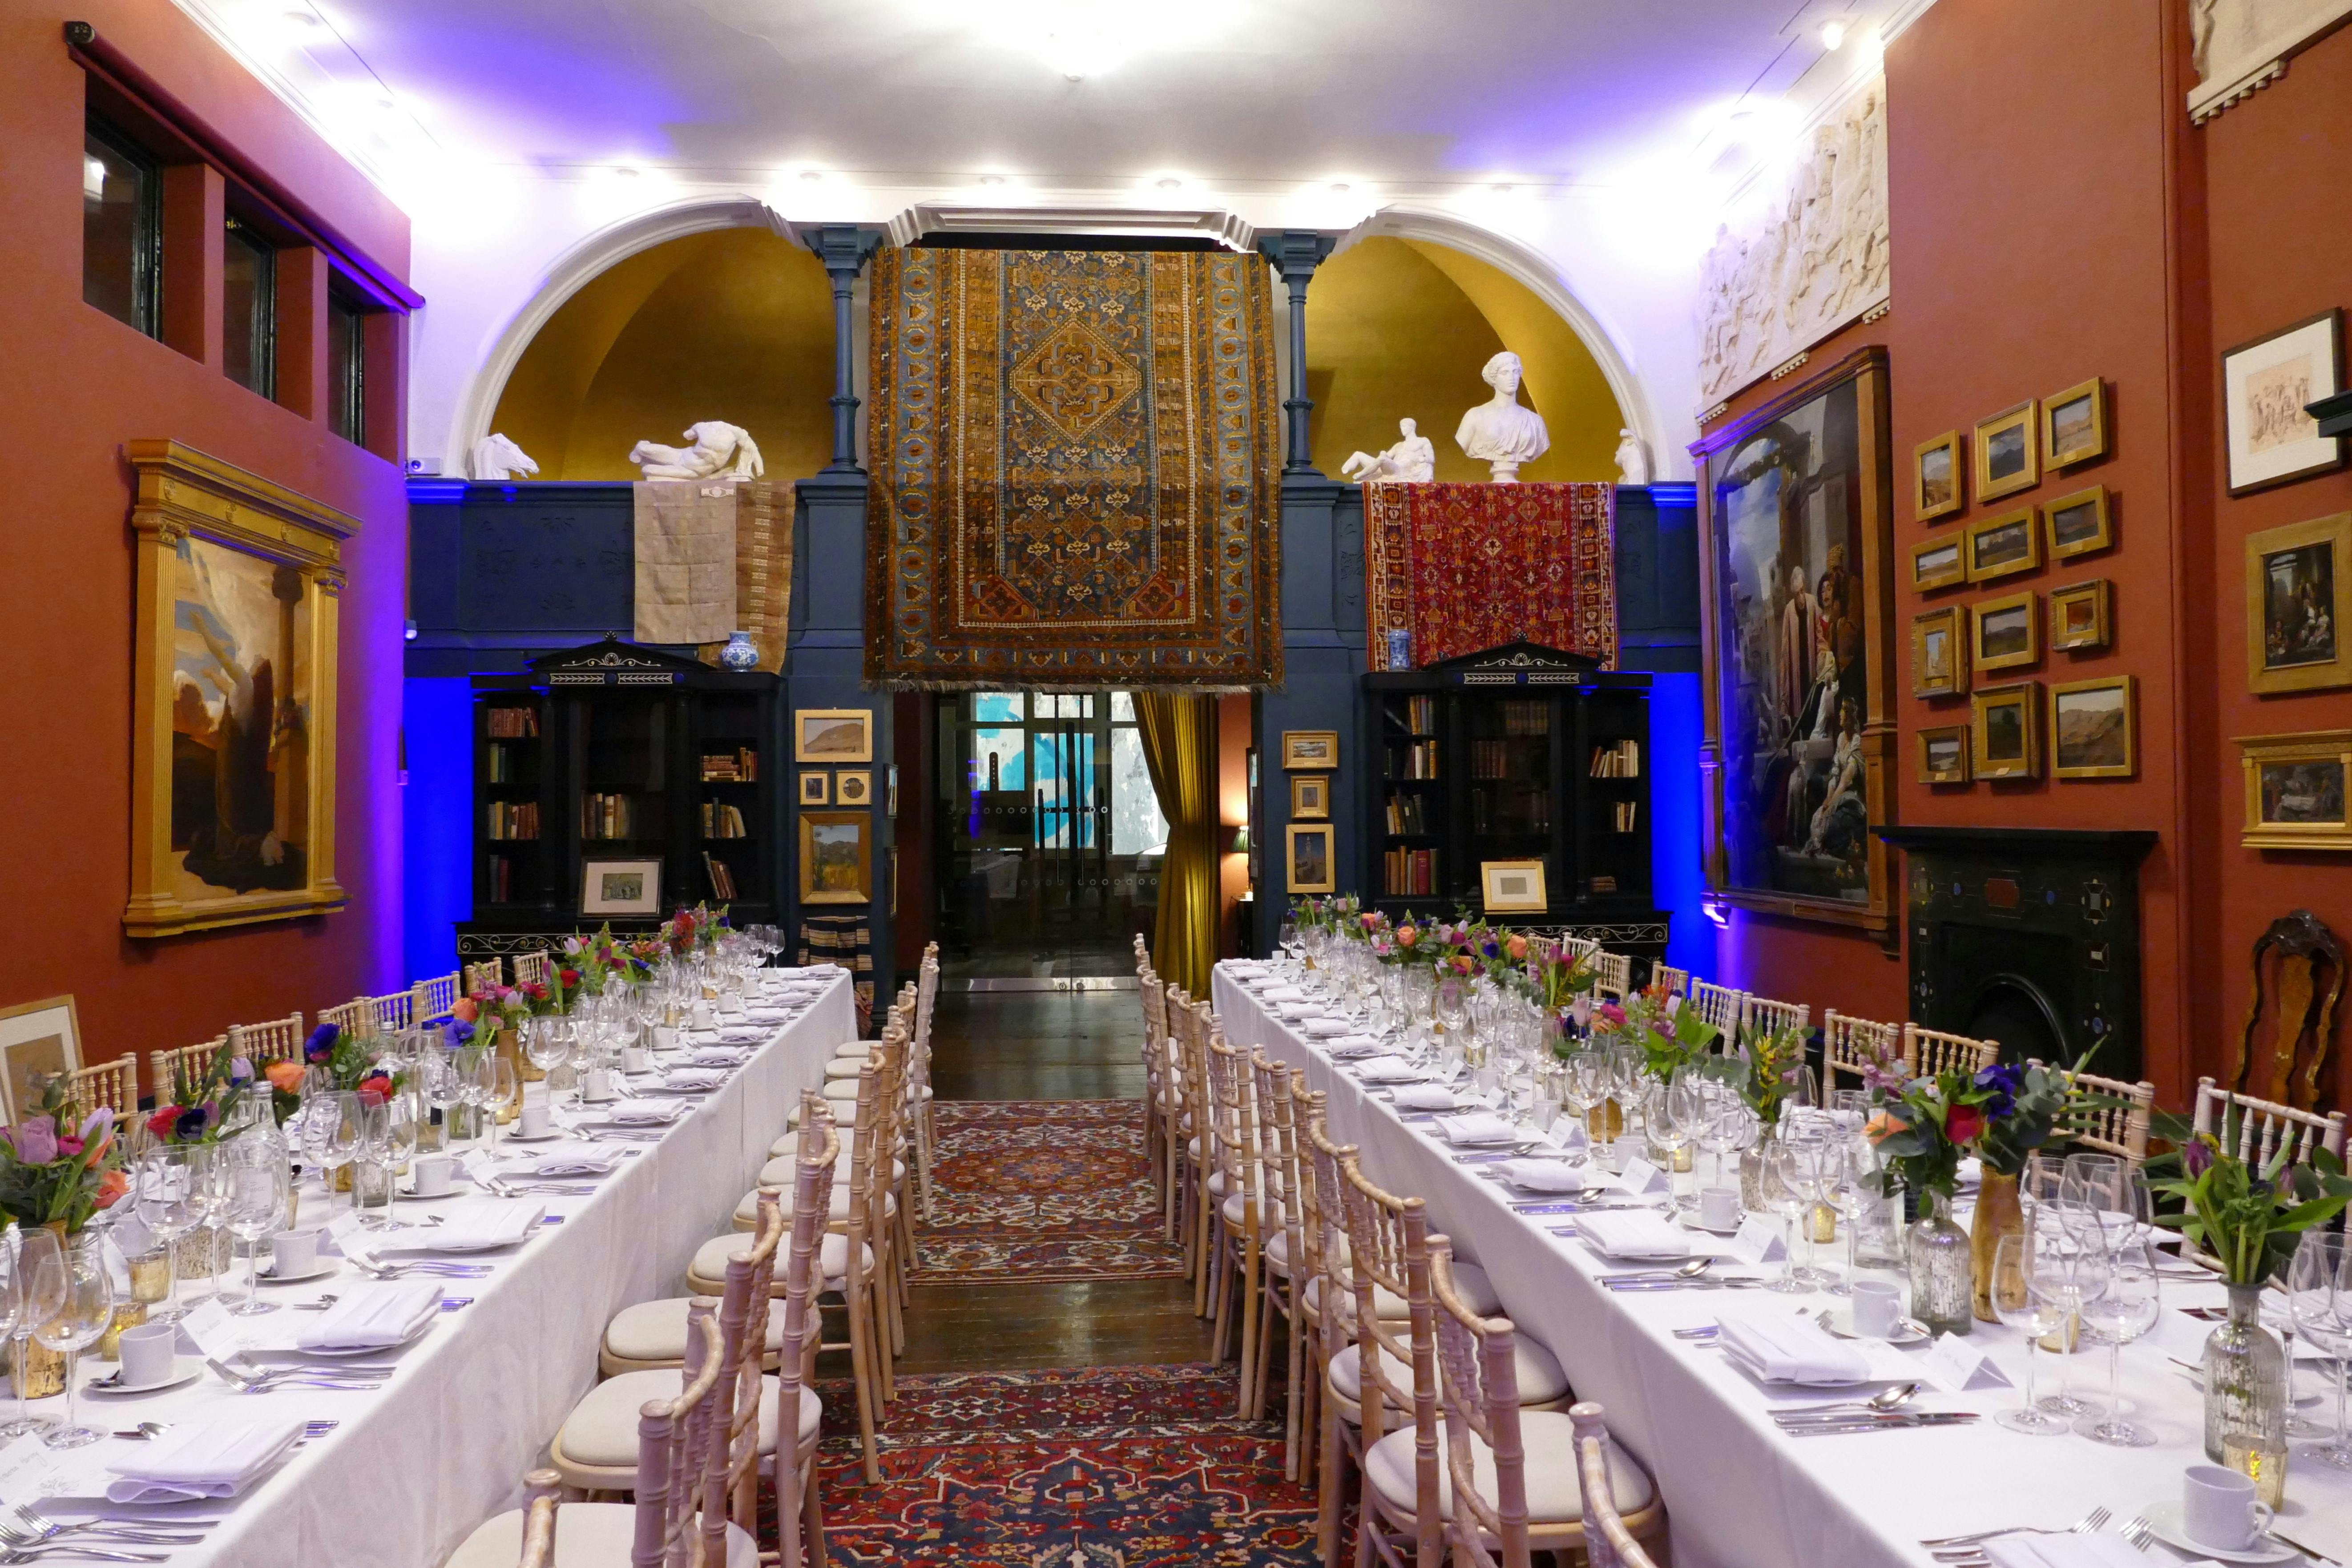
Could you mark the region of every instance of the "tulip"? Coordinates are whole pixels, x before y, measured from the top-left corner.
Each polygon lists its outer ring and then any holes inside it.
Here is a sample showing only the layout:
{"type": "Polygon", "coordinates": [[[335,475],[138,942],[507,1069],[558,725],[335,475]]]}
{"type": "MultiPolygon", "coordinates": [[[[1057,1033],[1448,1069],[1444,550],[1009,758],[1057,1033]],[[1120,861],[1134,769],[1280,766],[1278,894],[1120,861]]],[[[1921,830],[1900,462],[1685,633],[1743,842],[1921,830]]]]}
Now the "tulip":
{"type": "Polygon", "coordinates": [[[1987,1120],[1980,1108],[1971,1105],[1955,1105],[1947,1111],[1944,1130],[1946,1138],[1956,1145],[1966,1146],[1982,1133],[1987,1120]]]}
{"type": "Polygon", "coordinates": [[[1523,935],[1514,934],[1507,939],[1506,950],[1509,957],[1514,961],[1524,960],[1528,954],[1528,940],[1523,935]]]}
{"type": "Polygon", "coordinates": [[[46,1165],[55,1161],[59,1153],[54,1117],[45,1115],[33,1118],[7,1130],[7,1135],[19,1161],[28,1165],[46,1165]]]}
{"type": "Polygon", "coordinates": [[[1593,1015],[1593,1000],[1589,994],[1577,995],[1570,1006],[1570,1013],[1575,1024],[1580,1030],[1589,1027],[1593,1015]]]}
{"type": "Polygon", "coordinates": [[[2191,1180],[2198,1178],[2212,1166],[2217,1157],[2218,1146],[2210,1135],[2200,1133],[2182,1148],[2182,1164],[2185,1174],[2191,1180]]]}
{"type": "Polygon", "coordinates": [[[277,1061],[269,1064],[265,1070],[265,1075],[275,1090],[290,1094],[299,1092],[306,1078],[302,1065],[289,1061],[277,1061]]]}
{"type": "Polygon", "coordinates": [[[479,1016],[479,1005],[474,997],[468,996],[460,998],[453,1005],[451,1016],[457,1020],[470,1024],[476,1022],[479,1016]]]}
{"type": "Polygon", "coordinates": [[[129,1191],[129,1179],[125,1173],[119,1169],[106,1171],[100,1177],[96,1193],[95,1206],[101,1210],[109,1208],[129,1191]]]}
{"type": "Polygon", "coordinates": [[[1889,1111],[1883,1110],[1873,1114],[1865,1123],[1864,1131],[1865,1140],[1875,1145],[1896,1134],[1909,1131],[1909,1124],[1889,1111]]]}

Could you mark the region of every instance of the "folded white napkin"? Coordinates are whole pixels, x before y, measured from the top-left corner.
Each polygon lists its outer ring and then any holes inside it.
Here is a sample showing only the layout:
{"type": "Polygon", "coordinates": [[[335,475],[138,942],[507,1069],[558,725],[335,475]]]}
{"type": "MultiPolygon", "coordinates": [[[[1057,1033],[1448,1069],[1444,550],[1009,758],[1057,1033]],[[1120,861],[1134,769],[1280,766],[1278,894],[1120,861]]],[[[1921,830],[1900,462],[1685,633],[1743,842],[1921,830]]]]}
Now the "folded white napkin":
{"type": "Polygon", "coordinates": [[[530,1173],[540,1176],[599,1175],[609,1173],[616,1168],[622,1157],[620,1150],[596,1144],[583,1143],[541,1152],[530,1166],[530,1173]]]}
{"type": "Polygon", "coordinates": [[[779,1006],[762,1005],[751,1008],[747,1016],[752,1022],[760,1024],[777,1025],[788,1022],[796,1016],[794,1010],[779,1006]]]}
{"type": "Polygon", "coordinates": [[[1312,1016],[1302,1021],[1302,1031],[1311,1038],[1336,1038],[1351,1033],[1352,1026],[1344,1018],[1328,1016],[1312,1016]]]}
{"type": "Polygon", "coordinates": [[[1481,1110],[1453,1116],[1440,1116],[1435,1124],[1450,1143],[1458,1147],[1501,1144],[1516,1142],[1518,1135],[1517,1128],[1507,1119],[1493,1112],[1481,1110]]]}
{"type": "Polygon", "coordinates": [[[1262,1001],[1276,1003],[1304,1001],[1306,993],[1297,985],[1278,984],[1265,988],[1258,994],[1262,1001]]]}
{"type": "Polygon", "coordinates": [[[1361,1081],[1376,1083],[1416,1081],[1423,1075],[1402,1058],[1391,1054],[1372,1057],[1355,1065],[1352,1070],[1361,1081]]]}
{"type": "Polygon", "coordinates": [[[1557,1159],[1520,1159],[1502,1163],[1499,1167],[1505,1178],[1516,1186],[1533,1191],[1556,1193],[1580,1190],[1593,1184],[1590,1167],[1557,1159]]]}
{"type": "Polygon", "coordinates": [[[402,1344],[437,1312],[444,1293],[442,1286],[426,1280],[373,1282],[348,1287],[331,1309],[297,1323],[293,1341],[299,1349],[310,1351],[387,1349],[402,1344]]]}
{"type": "Polygon", "coordinates": [[[654,1126],[667,1125],[680,1114],[684,1108],[675,1101],[666,1100],[641,1101],[617,1103],[606,1111],[607,1120],[617,1125],[638,1126],[654,1126]]]}
{"type": "Polygon", "coordinates": [[[1458,1103],[1452,1090],[1443,1086],[1424,1083],[1415,1083],[1402,1087],[1395,1091],[1392,1102],[1398,1110],[1444,1111],[1454,1110],[1458,1103]]]}
{"type": "Polygon", "coordinates": [[[1374,1037],[1360,1033],[1349,1033],[1330,1040],[1326,1048],[1333,1059],[1347,1059],[1379,1053],[1383,1047],[1381,1042],[1374,1037]]]}
{"type": "Polygon", "coordinates": [[[1634,1259],[1691,1256],[1694,1237],[1656,1213],[1643,1210],[1579,1215],[1575,1223],[1578,1232],[1606,1257],[1634,1259]]]}
{"type": "Polygon", "coordinates": [[[763,1043],[768,1037],[768,1031],[754,1027],[740,1026],[731,1026],[719,1030],[718,1038],[722,1045],[747,1046],[763,1043]]]}
{"type": "Polygon", "coordinates": [[[441,1226],[412,1227],[388,1234],[376,1244],[383,1251],[480,1250],[516,1244],[531,1236],[545,1215],[545,1205],[529,1200],[483,1197],[467,1199],[445,1211],[441,1226]]]}
{"type": "Polygon", "coordinates": [[[1265,961],[1252,960],[1224,960],[1222,966],[1235,975],[1261,974],[1266,972],[1268,965],[1265,961]]]}
{"type": "Polygon", "coordinates": [[[1721,1321],[1717,1337],[1728,1358],[1762,1382],[1843,1385],[1862,1381],[1870,1375],[1870,1362],[1861,1350],[1833,1338],[1811,1321],[1798,1317],[1774,1316],[1747,1319],[1727,1317],[1721,1321]]]}
{"type": "Polygon", "coordinates": [[[701,1047],[694,1050],[688,1059],[692,1066],[719,1068],[740,1066],[747,1058],[749,1053],[742,1049],[725,1047],[701,1047]]]}
{"type": "Polygon", "coordinates": [[[2152,1559],[2132,1547],[2119,1535],[2104,1533],[2080,1534],[2071,1532],[2047,1535],[2018,1534],[1998,1537],[1982,1544],[1982,1551],[1994,1568],[2148,1568],[2152,1559]]]}
{"type": "Polygon", "coordinates": [[[722,1070],[711,1068],[688,1067],[672,1069],[665,1078],[663,1086],[670,1089],[700,1091],[718,1089],[726,1081],[726,1074],[722,1070]]]}
{"type": "Polygon", "coordinates": [[[300,1415],[209,1413],[206,1419],[190,1422],[148,1443],[124,1447],[123,1456],[106,1467],[117,1479],[107,1487],[108,1500],[119,1504],[163,1503],[239,1495],[276,1464],[301,1436],[306,1424],[300,1415]]]}

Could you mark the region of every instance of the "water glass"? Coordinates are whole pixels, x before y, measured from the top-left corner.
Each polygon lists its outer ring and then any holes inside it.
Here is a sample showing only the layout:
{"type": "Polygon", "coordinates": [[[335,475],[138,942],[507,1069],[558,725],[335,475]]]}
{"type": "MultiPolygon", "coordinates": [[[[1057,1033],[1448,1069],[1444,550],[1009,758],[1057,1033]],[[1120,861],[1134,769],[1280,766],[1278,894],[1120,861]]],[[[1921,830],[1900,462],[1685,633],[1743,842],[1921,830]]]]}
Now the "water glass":
{"type": "Polygon", "coordinates": [[[38,1250],[27,1290],[34,1342],[66,1356],[65,1388],[68,1404],[63,1425],[45,1434],[45,1442],[53,1448],[74,1448],[97,1441],[105,1434],[79,1425],[79,1352],[103,1337],[113,1318],[116,1300],[114,1279],[107,1266],[101,1237],[89,1233],[58,1241],[53,1234],[43,1231],[50,1245],[38,1250]]]}
{"type": "Polygon", "coordinates": [[[2111,1446],[2136,1447],[2154,1444],[2155,1436],[2124,1419],[2120,1389],[2120,1352],[2123,1345],[2147,1334],[2160,1319],[2161,1291],[2154,1248],[2146,1241],[2133,1241],[2107,1252],[2105,1289],[2084,1300],[2080,1310],[2084,1330],[2109,1346],[2109,1408],[2104,1417],[2086,1416],[2075,1429],[2095,1441],[2111,1446]]]}
{"type": "Polygon", "coordinates": [[[2289,1268],[2287,1287],[2292,1321],[2313,1346],[2333,1357],[2336,1423],[2332,1441],[2298,1449],[2301,1456],[2339,1469],[2352,1469],[2352,1435],[2347,1428],[2347,1378],[2352,1374],[2352,1239],[2337,1229],[2315,1227],[2304,1232],[2289,1268]]]}
{"type": "Polygon", "coordinates": [[[133,1210],[152,1237],[162,1244],[165,1258],[167,1287],[165,1300],[150,1310],[149,1321],[175,1322],[184,1312],[179,1300],[178,1243],[196,1230],[205,1218],[205,1205],[198,1178],[199,1150],[166,1144],[151,1150],[142,1156],[131,1174],[133,1210]]]}
{"type": "Polygon", "coordinates": [[[2025,1435],[2057,1435],[2069,1430],[2069,1422],[2040,1407],[2035,1396],[2036,1350],[2042,1338],[2065,1326],[2074,1311],[2067,1272],[2054,1247],[2038,1247],[2036,1235],[2030,1229],[1998,1238],[1989,1293],[1999,1321],[2026,1335],[2027,1363],[2021,1405],[1996,1413],[1997,1424],[2025,1435]]]}

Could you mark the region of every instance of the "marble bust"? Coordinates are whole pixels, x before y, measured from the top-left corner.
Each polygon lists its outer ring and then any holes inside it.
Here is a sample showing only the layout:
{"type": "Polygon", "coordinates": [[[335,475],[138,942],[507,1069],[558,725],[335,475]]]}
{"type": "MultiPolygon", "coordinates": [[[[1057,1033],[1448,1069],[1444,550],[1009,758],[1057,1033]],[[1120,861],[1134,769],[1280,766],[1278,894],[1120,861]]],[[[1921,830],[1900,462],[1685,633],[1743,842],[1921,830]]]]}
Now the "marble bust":
{"type": "Polygon", "coordinates": [[[1401,441],[1377,455],[1356,451],[1341,465],[1341,478],[1367,482],[1399,481],[1407,482],[1426,482],[1434,479],[1434,446],[1428,438],[1418,436],[1416,421],[1408,417],[1400,420],[1401,441]]]}
{"type": "Polygon", "coordinates": [[[1650,463],[1644,444],[1631,428],[1621,428],[1621,440],[1614,456],[1614,460],[1620,470],[1619,483],[1626,485],[1646,485],[1651,482],[1650,463]]]}
{"type": "Polygon", "coordinates": [[[1458,427],[1455,439],[1466,457],[1489,463],[1493,482],[1516,482],[1519,467],[1540,457],[1549,447],[1549,436],[1542,416],[1517,401],[1524,367],[1518,356],[1507,350],[1495,354],[1483,368],[1482,378],[1496,390],[1491,399],[1466,411],[1458,427]]]}

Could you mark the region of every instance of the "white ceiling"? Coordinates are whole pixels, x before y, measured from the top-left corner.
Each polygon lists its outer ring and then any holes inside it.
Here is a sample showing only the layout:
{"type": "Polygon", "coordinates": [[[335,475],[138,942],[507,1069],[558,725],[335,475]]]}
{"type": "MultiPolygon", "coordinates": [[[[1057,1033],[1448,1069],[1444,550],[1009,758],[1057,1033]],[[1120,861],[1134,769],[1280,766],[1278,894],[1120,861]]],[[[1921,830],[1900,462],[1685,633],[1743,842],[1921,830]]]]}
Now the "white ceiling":
{"type": "Polygon", "coordinates": [[[1007,187],[1168,193],[1161,181],[1235,193],[1346,183],[1360,195],[1396,198],[1510,182],[1519,189],[1626,183],[1668,156],[1712,161],[1705,144],[1738,109],[1776,102],[1801,79],[1849,78],[1883,22],[1922,9],[1923,0],[178,0],[395,192],[418,165],[521,168],[560,176],[629,164],[682,180],[783,182],[819,170],[824,179],[894,185],[966,185],[998,175],[1007,187]],[[1851,41],[1827,59],[1818,28],[1828,18],[1847,21],[1851,41]]]}

